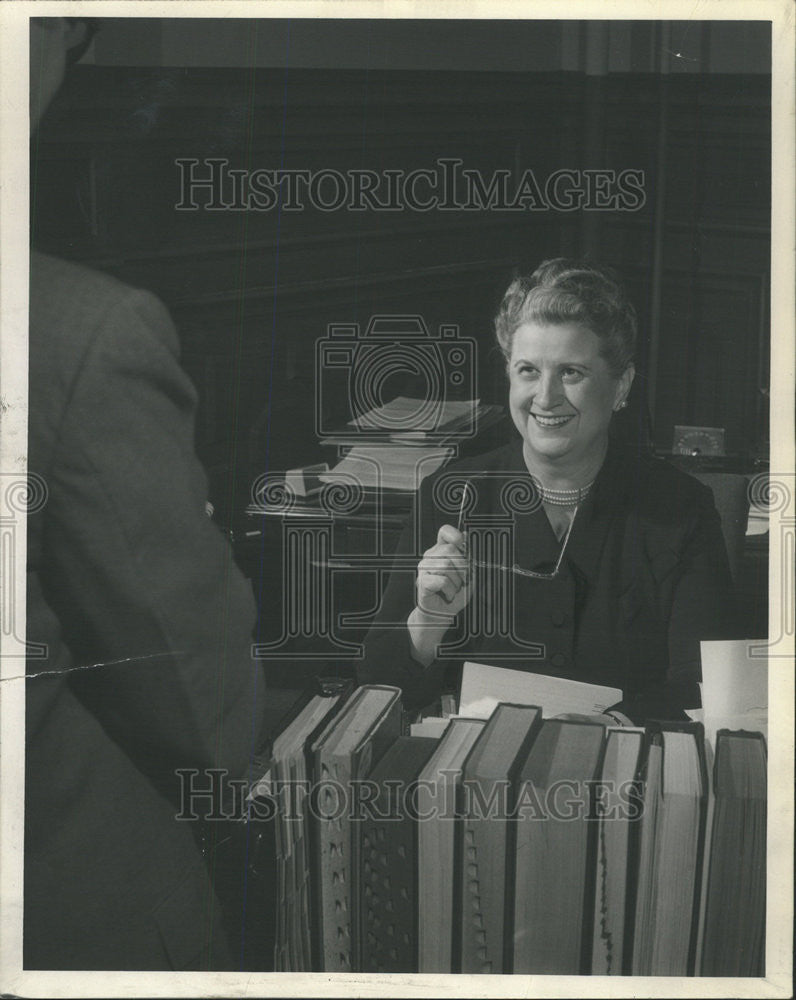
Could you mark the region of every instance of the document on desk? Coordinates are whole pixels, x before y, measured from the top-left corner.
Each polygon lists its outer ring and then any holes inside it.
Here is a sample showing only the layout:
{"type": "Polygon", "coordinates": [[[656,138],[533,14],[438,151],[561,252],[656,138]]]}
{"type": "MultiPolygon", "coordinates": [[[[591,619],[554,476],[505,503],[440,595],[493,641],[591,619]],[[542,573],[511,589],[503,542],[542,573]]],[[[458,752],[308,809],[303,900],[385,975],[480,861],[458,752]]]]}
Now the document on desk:
{"type": "Polygon", "coordinates": [[[399,396],[385,404],[376,407],[348,423],[360,430],[376,429],[380,430],[420,432],[431,431],[439,432],[460,422],[471,421],[480,404],[480,399],[456,400],[431,400],[399,396]]]}
{"type": "Polygon", "coordinates": [[[425,477],[439,469],[453,454],[453,449],[445,447],[422,447],[391,445],[359,446],[352,448],[334,468],[319,477],[321,481],[328,483],[357,483],[365,489],[380,489],[410,492],[417,490],[425,477]]]}
{"type": "Polygon", "coordinates": [[[590,684],[551,676],[470,662],[465,662],[463,669],[459,709],[459,716],[488,719],[499,702],[541,706],[545,718],[567,713],[594,715],[621,701],[623,696],[621,689],[590,684]]]}
{"type": "Polygon", "coordinates": [[[756,644],[750,640],[730,640],[726,641],[701,641],[702,681],[700,685],[703,707],[700,713],[687,713],[704,722],[706,737],[714,748],[717,729],[743,730],[762,733],[767,740],[768,733],[768,666],[766,657],[751,657],[748,650],[756,644]]]}

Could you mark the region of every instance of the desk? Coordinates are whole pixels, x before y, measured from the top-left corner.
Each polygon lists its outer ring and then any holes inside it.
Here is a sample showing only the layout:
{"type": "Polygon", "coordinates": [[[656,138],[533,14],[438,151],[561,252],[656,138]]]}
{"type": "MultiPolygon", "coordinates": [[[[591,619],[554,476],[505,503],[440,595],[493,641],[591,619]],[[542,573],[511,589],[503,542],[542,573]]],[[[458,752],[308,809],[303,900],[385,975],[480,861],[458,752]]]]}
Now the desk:
{"type": "MultiPolygon", "coordinates": [[[[263,504],[240,515],[232,527],[237,560],[252,581],[260,612],[256,640],[267,648],[268,676],[272,683],[302,686],[305,676],[320,672],[352,676],[370,620],[378,608],[403,525],[412,508],[413,494],[366,494],[358,499],[327,493],[321,498],[308,499],[294,498],[289,504],[277,490],[263,504]]],[[[753,509],[736,566],[736,586],[743,635],[764,639],[768,626],[768,537],[763,512],[753,509]]]]}
{"type": "Polygon", "coordinates": [[[412,510],[413,494],[393,494],[388,497],[370,496],[350,505],[330,491],[320,498],[283,503],[270,501],[248,509],[233,522],[232,537],[237,561],[252,583],[259,610],[256,638],[265,659],[269,683],[300,688],[313,673],[352,677],[370,619],[377,609],[404,523],[412,510]]]}

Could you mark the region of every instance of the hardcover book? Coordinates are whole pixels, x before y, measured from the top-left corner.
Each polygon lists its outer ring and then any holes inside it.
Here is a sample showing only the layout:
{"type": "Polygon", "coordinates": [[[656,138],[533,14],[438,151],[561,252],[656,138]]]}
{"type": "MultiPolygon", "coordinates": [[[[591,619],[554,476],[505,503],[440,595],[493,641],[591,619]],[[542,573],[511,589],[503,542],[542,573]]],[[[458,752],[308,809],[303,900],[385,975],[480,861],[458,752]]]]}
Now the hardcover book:
{"type": "Polygon", "coordinates": [[[356,782],[366,778],[386,750],[401,734],[402,715],[399,688],[374,685],[358,688],[341,711],[322,732],[312,747],[314,763],[313,790],[310,800],[313,815],[315,874],[315,942],[313,966],[318,971],[339,972],[354,972],[352,948],[357,934],[357,876],[359,869],[358,838],[353,835],[351,819],[356,782]]]}
{"type": "Polygon", "coordinates": [[[419,815],[423,817],[418,826],[418,924],[419,972],[453,973],[453,957],[455,846],[457,790],[461,782],[463,762],[486,723],[477,719],[456,718],[449,721],[445,734],[419,778],[417,801],[419,815]]]}
{"type": "Polygon", "coordinates": [[[513,788],[517,773],[541,724],[541,710],[535,706],[523,706],[500,703],[465,760],[460,791],[462,816],[457,867],[458,880],[456,917],[459,925],[455,932],[458,954],[453,957],[459,972],[466,973],[500,973],[505,972],[507,884],[512,885],[507,859],[511,851],[509,815],[513,806],[513,788]]]}
{"type": "Polygon", "coordinates": [[[595,813],[597,833],[596,868],[591,972],[596,975],[620,975],[627,971],[628,953],[625,942],[629,929],[627,918],[628,897],[631,884],[628,878],[628,856],[633,824],[640,822],[641,804],[636,780],[644,736],[644,729],[608,729],[595,813]]]}
{"type": "Polygon", "coordinates": [[[418,775],[436,749],[438,741],[432,737],[400,737],[389,749],[370,775],[376,796],[363,807],[363,819],[354,821],[354,835],[360,835],[359,936],[357,971],[379,973],[418,972],[418,811],[416,799],[418,775]]]}
{"type": "Polygon", "coordinates": [[[591,927],[593,908],[595,825],[592,820],[592,786],[599,772],[605,737],[604,727],[591,723],[546,719],[521,769],[516,803],[515,882],[513,913],[513,972],[520,973],[573,975],[590,971],[591,927]]]}
{"type": "Polygon", "coordinates": [[[310,891],[311,856],[307,828],[306,801],[310,775],[306,759],[307,746],[325,723],[340,709],[351,686],[339,684],[327,693],[309,693],[294,710],[292,719],[273,742],[271,766],[272,791],[277,803],[275,835],[276,843],[277,887],[275,971],[310,971],[312,967],[310,917],[312,906],[310,891]]]}
{"type": "Polygon", "coordinates": [[[702,725],[695,723],[681,725],[663,723],[648,725],[648,744],[643,783],[643,814],[639,829],[632,971],[636,975],[694,975],[695,965],[707,786],[702,725]]]}
{"type": "Polygon", "coordinates": [[[765,974],[766,860],[767,764],[765,740],[760,733],[720,730],[717,735],[714,788],[715,794],[709,862],[704,936],[701,973],[708,976],[761,976],[765,974]]]}

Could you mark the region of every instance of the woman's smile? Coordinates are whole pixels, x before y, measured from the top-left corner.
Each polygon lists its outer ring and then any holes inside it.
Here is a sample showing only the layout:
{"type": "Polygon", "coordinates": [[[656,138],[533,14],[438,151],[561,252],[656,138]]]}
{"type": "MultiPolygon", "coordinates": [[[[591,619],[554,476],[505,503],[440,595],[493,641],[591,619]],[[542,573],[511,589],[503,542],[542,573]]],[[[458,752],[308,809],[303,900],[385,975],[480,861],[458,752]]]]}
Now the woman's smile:
{"type": "Polygon", "coordinates": [[[573,419],[574,414],[569,414],[561,416],[549,416],[531,412],[533,419],[538,423],[540,427],[548,429],[558,429],[562,427],[573,419]]]}
{"type": "Polygon", "coordinates": [[[538,464],[555,467],[556,475],[578,479],[593,466],[599,467],[607,446],[608,430],[614,409],[627,395],[633,375],[632,366],[617,378],[601,353],[601,341],[593,332],[573,323],[550,325],[527,321],[514,332],[508,366],[510,383],[509,403],[513,420],[524,439],[527,458],[538,464]]]}

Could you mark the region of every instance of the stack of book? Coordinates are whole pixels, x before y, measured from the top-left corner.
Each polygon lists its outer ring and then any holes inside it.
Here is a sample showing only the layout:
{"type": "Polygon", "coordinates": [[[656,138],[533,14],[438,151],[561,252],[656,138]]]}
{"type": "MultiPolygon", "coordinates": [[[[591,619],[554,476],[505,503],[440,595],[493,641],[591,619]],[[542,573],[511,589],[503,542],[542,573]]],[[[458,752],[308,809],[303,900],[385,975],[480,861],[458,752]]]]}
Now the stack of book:
{"type": "Polygon", "coordinates": [[[545,717],[541,707],[499,702],[488,720],[459,717],[420,725],[404,736],[399,689],[365,685],[345,699],[341,695],[309,698],[274,744],[272,774],[277,783],[279,870],[277,968],[283,971],[682,975],[760,975],[764,974],[766,765],[765,739],[758,733],[724,730],[718,734],[714,767],[710,767],[701,723],[652,723],[645,728],[610,728],[590,722],[545,717]],[[284,784],[290,781],[310,783],[303,811],[284,784]]]}

